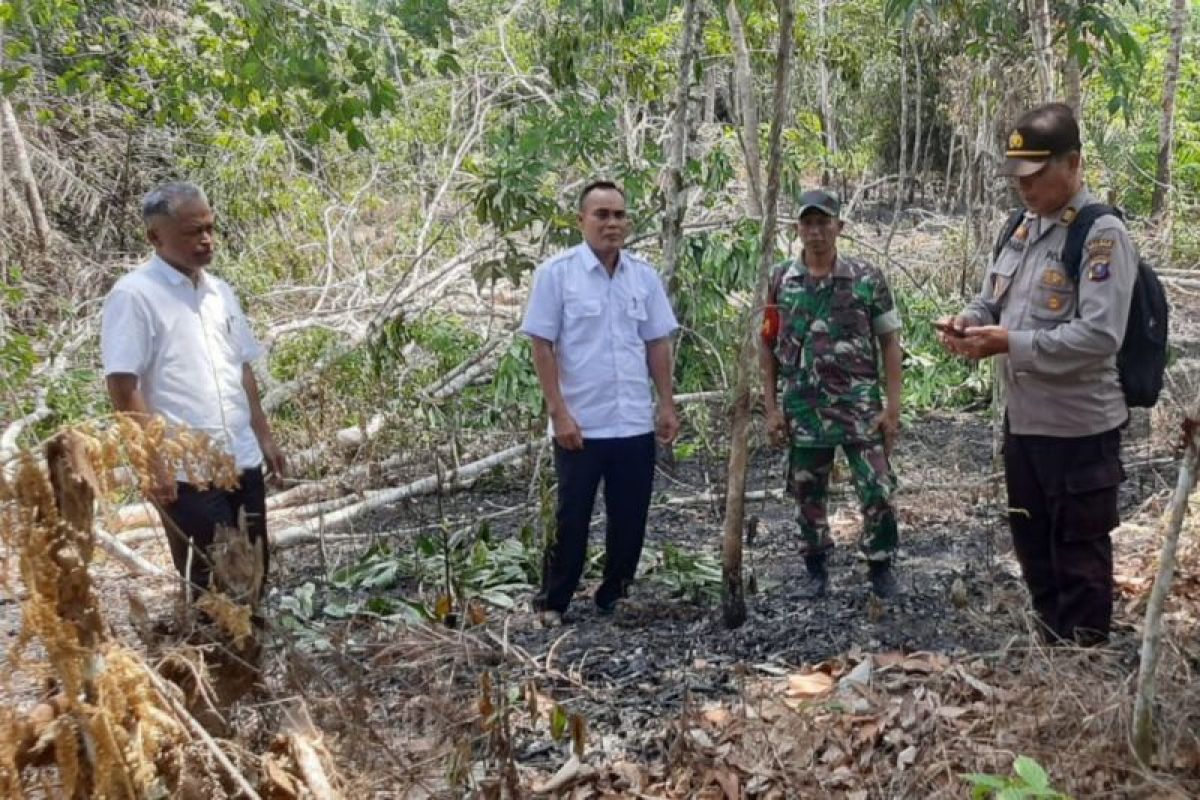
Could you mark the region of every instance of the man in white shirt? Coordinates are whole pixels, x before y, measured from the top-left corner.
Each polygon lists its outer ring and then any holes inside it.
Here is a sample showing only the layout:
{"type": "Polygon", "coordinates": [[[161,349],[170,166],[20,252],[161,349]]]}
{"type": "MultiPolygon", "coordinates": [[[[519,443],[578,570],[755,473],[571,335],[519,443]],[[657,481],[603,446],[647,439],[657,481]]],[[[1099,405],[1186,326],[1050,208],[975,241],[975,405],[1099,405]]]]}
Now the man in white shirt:
{"type": "Polygon", "coordinates": [[[560,623],[580,580],[584,566],[589,525],[597,488],[603,477],[607,515],[605,576],[593,599],[601,613],[610,614],[634,578],[643,545],[655,463],[655,424],[651,381],[658,394],[657,438],[668,444],[680,429],[673,399],[671,335],[678,327],[661,281],[653,266],[622,249],[629,228],[623,191],[613,183],[598,180],[584,188],[579,201],[579,223],[585,242],[544,262],[537,270],[522,329],[532,340],[533,359],[550,418],[558,479],[557,532],[545,551],[542,587],[534,602],[547,625],[560,623]]]}
{"type": "Polygon", "coordinates": [[[101,349],[107,388],[115,410],[136,415],[143,421],[154,415],[204,433],[235,460],[240,485],[232,491],[196,486],[173,476],[161,461],[150,498],[162,517],[174,563],[180,574],[201,590],[208,588],[210,576],[208,553],[217,525],[238,528],[239,513],[243,514],[251,543],[261,551],[265,575],[267,552],[263,463],[276,479],[284,475],[285,459],[273,440],[250,362],[262,352],[229,285],[206,271],[214,252],[214,217],[202,189],[190,183],[168,183],[148,193],[143,201],[143,219],[155,254],[143,266],[119,279],[105,300],[102,314],[101,349]]]}

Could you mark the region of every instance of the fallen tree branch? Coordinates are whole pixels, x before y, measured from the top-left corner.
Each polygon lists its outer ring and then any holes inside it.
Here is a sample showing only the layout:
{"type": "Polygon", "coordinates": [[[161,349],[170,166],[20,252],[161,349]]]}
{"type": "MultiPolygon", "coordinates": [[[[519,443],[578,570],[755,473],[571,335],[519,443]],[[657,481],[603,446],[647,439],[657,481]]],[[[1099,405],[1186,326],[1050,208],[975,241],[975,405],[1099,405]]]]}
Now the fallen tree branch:
{"type": "Polygon", "coordinates": [[[169,706],[177,718],[193,736],[205,746],[243,794],[251,800],[261,800],[260,796],[230,761],[222,749],[193,716],[183,706],[158,673],[146,666],[145,674],[158,693],[169,706]]]}
{"type": "Polygon", "coordinates": [[[275,547],[282,547],[318,541],[322,532],[347,524],[371,511],[391,505],[401,500],[434,492],[438,490],[453,490],[467,487],[478,477],[493,468],[514,462],[530,454],[537,445],[537,441],[511,447],[453,470],[447,471],[443,476],[433,475],[399,487],[368,492],[363,500],[325,515],[293,525],[272,537],[275,547]]]}
{"type": "Polygon", "coordinates": [[[421,390],[419,395],[430,402],[439,402],[455,395],[493,367],[499,349],[510,344],[513,336],[492,338],[471,357],[455,366],[452,370],[421,390]]]}
{"type": "Polygon", "coordinates": [[[108,532],[96,527],[94,531],[97,544],[109,555],[137,574],[148,577],[174,579],[174,577],[145,559],[123,542],[108,532]]]}
{"type": "Polygon", "coordinates": [[[21,133],[10,101],[6,97],[0,100],[0,122],[8,131],[12,141],[18,176],[23,188],[26,202],[33,224],[40,250],[44,252],[48,249],[50,237],[50,228],[46,215],[40,192],[33,173],[24,139],[21,133]]]}

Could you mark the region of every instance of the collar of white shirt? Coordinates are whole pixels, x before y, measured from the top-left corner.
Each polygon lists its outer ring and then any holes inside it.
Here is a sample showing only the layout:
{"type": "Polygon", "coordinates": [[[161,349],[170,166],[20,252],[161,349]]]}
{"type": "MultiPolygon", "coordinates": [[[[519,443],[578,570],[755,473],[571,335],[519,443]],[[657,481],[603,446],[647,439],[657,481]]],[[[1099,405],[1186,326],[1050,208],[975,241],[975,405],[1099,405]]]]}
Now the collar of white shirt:
{"type": "MultiPolygon", "coordinates": [[[[171,285],[176,286],[191,282],[188,276],[168,263],[156,253],[150,257],[150,269],[165,278],[171,285]]],[[[196,284],[197,288],[210,288],[210,283],[207,277],[207,271],[201,268],[199,280],[196,284]]]]}

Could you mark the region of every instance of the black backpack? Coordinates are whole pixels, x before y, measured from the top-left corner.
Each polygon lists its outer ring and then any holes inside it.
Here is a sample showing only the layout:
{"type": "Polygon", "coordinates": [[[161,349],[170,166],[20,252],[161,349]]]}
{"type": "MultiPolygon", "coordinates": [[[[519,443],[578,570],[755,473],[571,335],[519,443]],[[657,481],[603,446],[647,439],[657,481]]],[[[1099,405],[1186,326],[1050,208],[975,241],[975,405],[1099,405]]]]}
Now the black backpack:
{"type": "MultiPolygon", "coordinates": [[[[1162,286],[1150,263],[1140,258],[1132,295],[1131,306],[1126,329],[1117,360],[1120,382],[1128,406],[1149,408],[1155,405],[1161,392],[1167,360],[1167,343],[1169,306],[1162,286]]],[[[1073,281],[1078,283],[1084,244],[1091,226],[1099,217],[1110,214],[1124,219],[1119,210],[1105,204],[1092,204],[1082,208],[1069,224],[1066,242],[1062,254],[1062,261],[1073,281]]],[[[1024,218],[1024,209],[1017,209],[1009,218],[994,250],[994,258],[998,256],[1024,218]]]]}

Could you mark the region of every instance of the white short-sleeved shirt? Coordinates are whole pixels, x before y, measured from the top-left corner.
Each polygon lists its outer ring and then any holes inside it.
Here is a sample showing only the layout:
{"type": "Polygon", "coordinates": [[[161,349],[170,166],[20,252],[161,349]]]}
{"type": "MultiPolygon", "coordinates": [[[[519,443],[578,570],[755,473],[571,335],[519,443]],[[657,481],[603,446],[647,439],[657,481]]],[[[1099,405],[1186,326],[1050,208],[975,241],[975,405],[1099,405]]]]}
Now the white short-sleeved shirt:
{"type": "Polygon", "coordinates": [[[263,350],[252,332],[233,291],[228,284],[205,271],[196,287],[190,279],[155,255],[147,263],[118,280],[104,302],[101,332],[101,351],[105,375],[121,373],[136,375],[148,408],[171,423],[182,424],[205,433],[234,458],[239,470],[261,466],[263,457],[250,423],[249,402],[242,381],[244,364],[260,356],[263,350]]]}
{"type": "Polygon", "coordinates": [[[646,356],[646,343],[671,335],[678,327],[659,275],[647,262],[622,250],[612,278],[585,242],[541,264],[535,272],[531,294],[522,327],[525,334],[554,342],[561,391],[568,410],[586,438],[606,438],[642,435],[654,429],[651,381],[646,356]]]}

